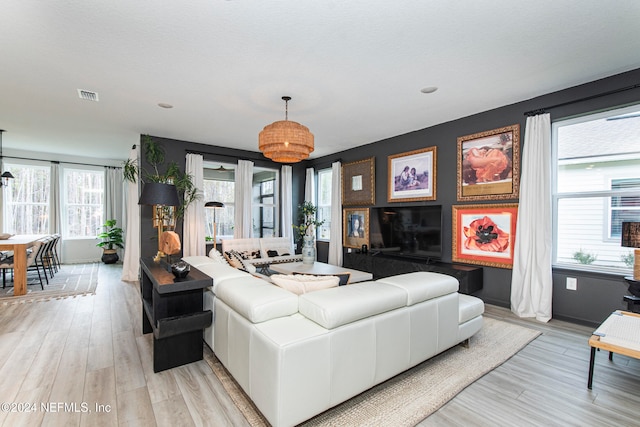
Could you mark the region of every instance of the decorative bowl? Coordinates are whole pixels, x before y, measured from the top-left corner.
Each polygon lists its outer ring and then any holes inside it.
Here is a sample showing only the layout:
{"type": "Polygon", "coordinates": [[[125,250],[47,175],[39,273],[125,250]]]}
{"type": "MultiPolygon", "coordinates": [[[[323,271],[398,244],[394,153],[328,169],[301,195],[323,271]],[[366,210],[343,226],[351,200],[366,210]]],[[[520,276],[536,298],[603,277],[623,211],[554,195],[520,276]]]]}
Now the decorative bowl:
{"type": "Polygon", "coordinates": [[[0,240],[6,240],[13,236],[13,234],[7,233],[0,233],[0,240]]]}
{"type": "Polygon", "coordinates": [[[190,266],[187,262],[183,261],[180,261],[175,263],[171,264],[171,271],[176,278],[178,279],[182,279],[186,278],[190,271],[190,266]]]}

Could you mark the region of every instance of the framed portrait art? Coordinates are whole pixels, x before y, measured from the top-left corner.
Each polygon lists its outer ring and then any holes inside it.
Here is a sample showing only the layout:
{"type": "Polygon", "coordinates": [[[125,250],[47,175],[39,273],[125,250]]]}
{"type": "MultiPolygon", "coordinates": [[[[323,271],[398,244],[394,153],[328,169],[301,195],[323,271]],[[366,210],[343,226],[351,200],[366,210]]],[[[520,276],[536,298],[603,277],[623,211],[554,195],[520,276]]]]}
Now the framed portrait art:
{"type": "Polygon", "coordinates": [[[342,164],[342,200],[344,206],[367,205],[373,205],[375,202],[375,158],[373,157],[354,162],[342,164]]]}
{"type": "Polygon", "coordinates": [[[517,199],[519,190],[519,151],[520,145],[519,124],[470,135],[459,137],[457,141],[457,201],[465,201],[517,199]]]}
{"type": "Polygon", "coordinates": [[[364,244],[369,245],[369,208],[345,208],[343,211],[343,246],[349,248],[361,248],[364,244]]]}
{"type": "Polygon", "coordinates": [[[436,200],[436,180],[437,148],[436,146],[388,156],[388,202],[394,202],[436,200]]]}
{"type": "Polygon", "coordinates": [[[518,204],[489,204],[481,205],[452,206],[452,262],[458,262],[504,268],[513,268],[514,249],[518,204]]]}

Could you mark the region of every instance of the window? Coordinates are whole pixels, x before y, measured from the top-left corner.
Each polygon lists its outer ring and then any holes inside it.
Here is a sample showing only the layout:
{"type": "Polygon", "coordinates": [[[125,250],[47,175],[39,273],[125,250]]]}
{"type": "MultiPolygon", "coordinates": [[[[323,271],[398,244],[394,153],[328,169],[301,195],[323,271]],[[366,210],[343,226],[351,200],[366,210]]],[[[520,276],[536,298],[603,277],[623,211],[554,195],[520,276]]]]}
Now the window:
{"type": "Polygon", "coordinates": [[[553,123],[555,166],[554,216],[555,220],[554,229],[555,240],[554,263],[559,266],[616,273],[627,273],[631,270],[633,261],[632,248],[621,247],[621,222],[626,221],[640,221],[640,107],[637,106],[553,123]]]}
{"type": "Polygon", "coordinates": [[[218,168],[212,169],[205,168],[204,173],[204,202],[213,201],[222,202],[225,208],[205,209],[206,225],[206,232],[207,240],[212,240],[213,236],[213,224],[215,218],[216,228],[216,240],[220,241],[223,238],[233,238],[234,230],[234,211],[235,171],[233,165],[223,165],[218,168]]]}
{"type": "Polygon", "coordinates": [[[318,196],[317,209],[317,220],[325,222],[317,229],[317,240],[330,240],[331,216],[331,203],[332,173],[332,169],[329,168],[318,171],[317,192],[318,196]]]}
{"type": "Polygon", "coordinates": [[[104,195],[104,170],[86,170],[69,168],[64,170],[63,192],[64,200],[63,233],[65,238],[94,238],[104,221],[103,215],[104,195]]]}
{"type": "MultiPolygon", "coordinates": [[[[235,165],[225,164],[216,168],[211,164],[206,164],[204,171],[204,201],[216,201],[224,203],[224,208],[218,209],[205,209],[206,223],[206,235],[208,240],[213,239],[213,224],[215,213],[216,231],[216,241],[225,238],[233,238],[234,233],[235,165]]],[[[279,235],[278,224],[278,171],[264,168],[254,167],[252,191],[252,224],[254,237],[270,237],[279,235]]]]}
{"type": "Polygon", "coordinates": [[[4,231],[13,234],[49,234],[49,208],[50,186],[50,166],[18,164],[6,162],[4,167],[15,177],[4,190],[4,210],[3,214],[4,222],[4,231]]]}
{"type": "Polygon", "coordinates": [[[278,237],[278,222],[277,185],[278,172],[275,170],[259,168],[254,167],[253,184],[252,213],[253,237],[278,237]]]}

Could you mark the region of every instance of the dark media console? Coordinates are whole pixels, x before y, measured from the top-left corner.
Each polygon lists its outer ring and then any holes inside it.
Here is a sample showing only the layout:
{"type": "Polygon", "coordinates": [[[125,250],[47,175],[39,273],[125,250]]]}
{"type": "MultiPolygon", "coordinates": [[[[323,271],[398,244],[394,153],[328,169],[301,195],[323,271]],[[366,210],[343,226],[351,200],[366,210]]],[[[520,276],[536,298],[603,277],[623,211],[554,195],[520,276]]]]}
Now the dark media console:
{"type": "Polygon", "coordinates": [[[482,267],[469,266],[468,265],[439,262],[428,262],[425,260],[418,260],[383,254],[374,252],[375,250],[367,254],[359,253],[345,253],[344,258],[343,267],[369,272],[373,274],[374,280],[394,275],[420,271],[428,271],[442,273],[455,277],[460,282],[459,293],[471,294],[483,288],[483,271],[482,267]]]}

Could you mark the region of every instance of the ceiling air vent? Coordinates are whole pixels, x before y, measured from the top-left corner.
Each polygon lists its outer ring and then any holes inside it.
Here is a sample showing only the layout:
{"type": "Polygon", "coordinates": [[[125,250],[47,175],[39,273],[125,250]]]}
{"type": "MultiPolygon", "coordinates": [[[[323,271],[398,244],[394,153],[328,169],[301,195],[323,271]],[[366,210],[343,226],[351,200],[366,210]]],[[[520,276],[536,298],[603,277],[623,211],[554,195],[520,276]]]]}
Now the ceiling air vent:
{"type": "Polygon", "coordinates": [[[99,95],[95,92],[86,90],[78,89],[78,94],[80,99],[81,99],[98,102],[99,101],[98,96],[99,95]]]}

